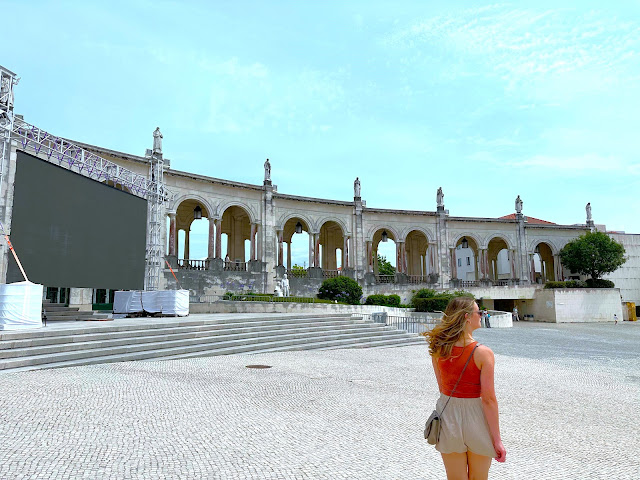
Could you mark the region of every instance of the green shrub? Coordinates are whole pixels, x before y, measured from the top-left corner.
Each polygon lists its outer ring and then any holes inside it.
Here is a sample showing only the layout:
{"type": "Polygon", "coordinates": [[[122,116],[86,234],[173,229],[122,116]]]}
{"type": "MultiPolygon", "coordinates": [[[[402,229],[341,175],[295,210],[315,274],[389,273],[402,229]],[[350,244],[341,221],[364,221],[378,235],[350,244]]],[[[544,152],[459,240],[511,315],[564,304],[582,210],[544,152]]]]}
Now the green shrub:
{"type": "Polygon", "coordinates": [[[375,295],[371,295],[366,299],[365,304],[368,305],[376,305],[394,307],[400,307],[401,298],[397,295],[390,295],[386,296],[386,295],[377,294],[375,295]]]}
{"type": "Polygon", "coordinates": [[[452,298],[464,296],[474,298],[472,294],[461,290],[452,292],[441,292],[439,293],[433,290],[427,289],[423,289],[415,293],[412,299],[412,306],[419,312],[425,312],[444,311],[452,298]],[[425,296],[419,298],[418,294],[425,295],[425,296]]]}
{"type": "Polygon", "coordinates": [[[336,301],[355,305],[360,303],[360,299],[362,295],[362,289],[356,281],[346,276],[338,276],[324,281],[319,289],[318,298],[336,301]]]}
{"type": "Polygon", "coordinates": [[[591,278],[586,280],[586,281],[587,288],[614,288],[615,286],[614,282],[613,282],[609,280],[599,278],[595,279],[591,278]]]}

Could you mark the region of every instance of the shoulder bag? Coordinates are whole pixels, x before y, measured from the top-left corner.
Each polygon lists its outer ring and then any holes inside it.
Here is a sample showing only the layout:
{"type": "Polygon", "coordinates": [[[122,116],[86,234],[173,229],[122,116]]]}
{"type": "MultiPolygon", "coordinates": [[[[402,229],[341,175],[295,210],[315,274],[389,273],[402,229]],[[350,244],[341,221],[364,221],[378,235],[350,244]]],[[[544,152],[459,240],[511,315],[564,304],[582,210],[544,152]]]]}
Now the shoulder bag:
{"type": "Polygon", "coordinates": [[[476,349],[480,344],[478,343],[473,349],[466,362],[454,387],[441,412],[438,413],[435,409],[426,422],[424,433],[424,437],[428,442],[430,444],[434,445],[438,443],[441,426],[441,417],[456,389],[476,349]]]}

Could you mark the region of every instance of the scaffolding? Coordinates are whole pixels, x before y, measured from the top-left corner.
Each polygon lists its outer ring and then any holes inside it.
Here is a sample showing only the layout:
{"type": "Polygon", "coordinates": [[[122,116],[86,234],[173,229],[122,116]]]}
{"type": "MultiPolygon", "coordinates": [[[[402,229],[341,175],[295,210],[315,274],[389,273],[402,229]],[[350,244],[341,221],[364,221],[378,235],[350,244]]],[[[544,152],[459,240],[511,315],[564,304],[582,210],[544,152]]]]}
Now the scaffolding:
{"type": "Polygon", "coordinates": [[[19,83],[19,77],[14,73],[0,65],[0,156],[0,196],[4,193],[2,192],[5,176],[5,170],[11,150],[10,145],[14,122],[14,114],[13,110],[14,96],[13,87],[19,83]]]}
{"type": "Polygon", "coordinates": [[[5,170],[11,150],[10,142],[12,138],[18,141],[22,150],[33,154],[39,158],[99,182],[115,185],[120,185],[130,193],[147,200],[147,219],[144,290],[158,290],[164,255],[161,238],[163,211],[164,204],[172,200],[174,193],[166,189],[163,178],[164,164],[161,148],[161,135],[158,128],[154,135],[154,149],[147,152],[150,168],[148,177],[126,169],[61,137],[58,137],[24,121],[20,116],[13,116],[13,86],[17,84],[19,79],[14,73],[0,66],[0,137],[2,152],[0,176],[0,194],[5,175],[5,170]]]}

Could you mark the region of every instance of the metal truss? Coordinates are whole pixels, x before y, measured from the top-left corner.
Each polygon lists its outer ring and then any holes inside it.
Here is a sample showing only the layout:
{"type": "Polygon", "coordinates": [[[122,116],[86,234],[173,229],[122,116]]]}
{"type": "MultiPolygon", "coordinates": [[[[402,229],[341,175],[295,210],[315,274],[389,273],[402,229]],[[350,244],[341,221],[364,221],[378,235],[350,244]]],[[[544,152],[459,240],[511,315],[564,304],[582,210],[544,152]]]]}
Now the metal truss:
{"type": "Polygon", "coordinates": [[[144,289],[147,291],[154,291],[158,289],[160,276],[163,269],[164,249],[161,239],[163,212],[164,194],[165,196],[163,173],[164,168],[162,153],[153,153],[150,158],[150,172],[149,177],[153,181],[150,187],[147,191],[147,229],[146,252],[145,274],[144,289]]]}
{"type": "Polygon", "coordinates": [[[19,80],[16,74],[0,66],[0,156],[0,193],[3,185],[5,170],[5,165],[8,163],[7,158],[10,153],[10,144],[12,131],[14,122],[13,101],[14,96],[13,87],[18,84],[19,80]]]}
{"type": "Polygon", "coordinates": [[[135,173],[84,149],[60,137],[55,136],[16,117],[13,127],[13,134],[21,143],[22,149],[28,152],[32,152],[40,158],[82,175],[104,183],[111,181],[114,185],[119,184],[126,188],[129,192],[144,199],[148,199],[150,192],[160,196],[165,201],[169,201],[172,195],[165,188],[163,184],[159,185],[154,179],[135,173]]]}

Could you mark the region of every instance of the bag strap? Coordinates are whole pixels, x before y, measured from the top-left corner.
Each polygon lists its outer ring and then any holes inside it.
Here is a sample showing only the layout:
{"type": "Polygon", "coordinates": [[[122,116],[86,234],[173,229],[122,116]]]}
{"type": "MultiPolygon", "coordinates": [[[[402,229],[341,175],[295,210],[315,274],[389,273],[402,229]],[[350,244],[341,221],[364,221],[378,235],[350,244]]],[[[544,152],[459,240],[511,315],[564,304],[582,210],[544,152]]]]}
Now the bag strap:
{"type": "Polygon", "coordinates": [[[455,391],[461,379],[463,374],[467,367],[475,351],[480,344],[478,342],[475,347],[474,347],[465,364],[456,383],[452,392],[439,415],[442,415],[455,391]]]}

